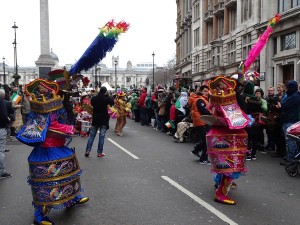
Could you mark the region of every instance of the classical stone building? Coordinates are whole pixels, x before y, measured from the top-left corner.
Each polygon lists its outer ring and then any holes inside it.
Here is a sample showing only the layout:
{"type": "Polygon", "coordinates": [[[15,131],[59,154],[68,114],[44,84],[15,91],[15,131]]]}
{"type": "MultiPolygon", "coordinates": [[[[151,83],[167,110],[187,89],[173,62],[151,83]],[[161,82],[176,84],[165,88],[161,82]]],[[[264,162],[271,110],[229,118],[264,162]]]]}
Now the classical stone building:
{"type": "Polygon", "coordinates": [[[280,0],[274,1],[252,0],[177,0],[177,23],[176,42],[177,46],[176,53],[176,73],[183,77],[190,76],[194,82],[201,82],[217,75],[223,74],[228,75],[236,71],[240,63],[246,59],[249,51],[255,43],[260,35],[265,31],[268,22],[276,13],[280,13],[282,17],[280,21],[275,27],[273,32],[270,36],[266,46],[253,64],[251,69],[255,70],[261,74],[260,81],[260,86],[264,89],[271,85],[275,85],[279,82],[285,82],[290,79],[300,80],[300,0],[280,0]]]}
{"type": "MultiPolygon", "coordinates": [[[[89,78],[91,87],[95,87],[96,83],[100,83],[108,82],[113,88],[116,84],[120,87],[130,89],[135,88],[139,88],[146,85],[146,79],[152,77],[152,63],[139,63],[135,66],[128,60],[126,68],[119,67],[119,57],[112,57],[112,63],[111,67],[107,67],[107,65],[100,62],[97,66],[94,67],[87,71],[82,71],[81,74],[89,78]],[[117,64],[114,62],[117,61],[117,64]]],[[[18,74],[20,75],[19,84],[22,85],[26,84],[35,79],[39,77],[38,72],[38,66],[32,66],[26,67],[18,66],[18,74]]],[[[14,71],[14,67],[3,63],[3,65],[0,69],[0,83],[4,84],[4,72],[5,70],[6,84],[10,84],[14,81],[13,77],[14,71]]],[[[67,64],[63,66],[59,66],[59,59],[57,55],[51,51],[50,55],[55,63],[55,67],[51,69],[60,69],[64,67],[69,71],[72,65],[73,64],[67,64]]],[[[48,77],[45,73],[43,77],[48,77]]],[[[156,64],[155,69],[156,71],[156,64]]]]}

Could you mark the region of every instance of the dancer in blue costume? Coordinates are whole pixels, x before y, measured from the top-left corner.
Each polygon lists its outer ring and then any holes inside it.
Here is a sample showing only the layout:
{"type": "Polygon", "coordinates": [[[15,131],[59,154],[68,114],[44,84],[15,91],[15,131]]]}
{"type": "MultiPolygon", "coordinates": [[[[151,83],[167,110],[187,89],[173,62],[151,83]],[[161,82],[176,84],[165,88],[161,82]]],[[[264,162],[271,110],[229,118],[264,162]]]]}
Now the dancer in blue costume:
{"type": "Polygon", "coordinates": [[[65,145],[66,138],[74,134],[74,126],[66,124],[70,119],[70,110],[66,110],[67,104],[64,105],[60,96],[58,96],[59,88],[66,90],[71,90],[71,80],[76,83],[76,77],[81,77],[80,72],[83,70],[87,71],[100,62],[105,57],[107,52],[111,51],[118,40],[118,36],[128,30],[129,26],[124,20],[116,23],[112,19],[101,28],[99,33],[91,44],[77,62],[71,68],[69,72],[63,69],[54,70],[48,73],[49,81],[42,79],[37,79],[25,86],[25,91],[33,97],[30,103],[32,112],[29,115],[26,123],[19,132],[17,136],[18,140],[26,144],[35,147],[28,158],[30,173],[28,181],[32,188],[33,199],[33,203],[35,210],[34,220],[35,224],[50,225],[54,224],[46,215],[52,208],[57,209],[69,207],[78,204],[85,204],[89,199],[81,195],[80,175],[81,171],[74,151],[65,145]]]}
{"type": "Polygon", "coordinates": [[[34,220],[34,224],[50,225],[55,224],[47,217],[47,213],[52,209],[58,209],[67,208],[79,204],[85,204],[90,198],[81,196],[81,191],[80,176],[82,172],[79,166],[74,149],[65,146],[66,138],[74,134],[74,126],[69,124],[72,119],[70,115],[71,112],[66,110],[68,102],[66,96],[64,105],[62,99],[59,95],[59,87],[57,83],[41,79],[37,79],[25,86],[25,91],[33,97],[30,102],[32,111],[29,115],[27,122],[17,135],[18,140],[26,144],[35,147],[28,158],[29,166],[29,173],[28,182],[31,186],[33,198],[33,205],[35,209],[34,220]]]}

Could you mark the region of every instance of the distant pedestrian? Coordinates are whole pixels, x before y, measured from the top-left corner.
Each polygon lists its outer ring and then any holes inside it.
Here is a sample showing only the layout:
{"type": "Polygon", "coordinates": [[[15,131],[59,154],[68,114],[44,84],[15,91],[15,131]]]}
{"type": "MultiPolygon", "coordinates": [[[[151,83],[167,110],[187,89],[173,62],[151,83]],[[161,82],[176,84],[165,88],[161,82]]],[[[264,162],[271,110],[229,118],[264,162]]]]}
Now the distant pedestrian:
{"type": "Polygon", "coordinates": [[[30,103],[31,97],[31,96],[26,93],[23,93],[22,97],[21,106],[22,104],[21,109],[22,121],[24,125],[26,123],[27,119],[28,116],[31,111],[30,103]]]}
{"type": "Polygon", "coordinates": [[[148,117],[146,105],[145,104],[147,96],[147,87],[144,87],[142,90],[142,92],[139,98],[138,103],[140,110],[140,116],[141,122],[141,126],[149,125],[148,121],[148,117]]]}
{"type": "Polygon", "coordinates": [[[126,95],[124,92],[121,92],[117,94],[115,101],[115,107],[117,110],[117,120],[115,126],[115,133],[119,136],[123,136],[123,129],[126,124],[127,121],[126,120],[127,113],[130,109],[130,104],[127,104],[125,99],[126,95]]]}
{"type": "Polygon", "coordinates": [[[85,157],[89,157],[89,155],[92,149],[92,146],[98,130],[100,131],[99,135],[99,139],[97,151],[97,157],[102,157],[106,155],[103,153],[103,149],[106,131],[109,129],[109,122],[110,116],[109,116],[107,107],[109,106],[113,106],[114,104],[114,100],[110,97],[108,96],[107,89],[106,87],[102,86],[100,89],[99,93],[91,99],[91,104],[93,108],[93,111],[92,126],[90,130],[90,135],[87,144],[86,148],[85,157]]]}
{"type": "Polygon", "coordinates": [[[285,165],[288,162],[292,161],[295,156],[299,153],[299,147],[297,142],[287,136],[287,128],[291,126],[293,124],[299,121],[300,107],[300,97],[298,94],[298,83],[294,80],[289,80],[286,85],[286,97],[282,99],[280,103],[278,105],[279,108],[281,108],[281,112],[280,119],[285,136],[286,140],[286,144],[287,156],[286,162],[281,162],[281,165],[285,165]]]}
{"type": "Polygon", "coordinates": [[[8,178],[12,176],[10,173],[6,172],[5,165],[4,167],[5,149],[7,139],[6,134],[7,136],[7,129],[6,131],[7,126],[10,122],[7,111],[7,104],[5,100],[4,99],[5,95],[5,91],[2,89],[0,89],[0,179],[8,178]]]}
{"type": "Polygon", "coordinates": [[[138,97],[136,93],[133,93],[130,102],[132,108],[131,109],[133,113],[133,115],[132,120],[133,118],[135,122],[140,122],[140,110],[138,106],[138,97]]]}

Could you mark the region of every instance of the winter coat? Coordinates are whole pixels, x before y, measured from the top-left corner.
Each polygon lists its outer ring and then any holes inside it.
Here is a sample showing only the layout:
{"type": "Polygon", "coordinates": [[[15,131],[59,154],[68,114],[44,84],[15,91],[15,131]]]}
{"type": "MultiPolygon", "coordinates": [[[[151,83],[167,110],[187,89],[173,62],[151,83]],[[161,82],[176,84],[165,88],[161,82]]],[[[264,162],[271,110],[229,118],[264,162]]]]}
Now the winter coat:
{"type": "Polygon", "coordinates": [[[103,125],[107,126],[107,130],[109,127],[109,122],[110,116],[109,116],[107,107],[109,106],[113,106],[114,105],[114,101],[111,97],[107,96],[100,92],[95,96],[91,98],[91,104],[93,108],[93,112],[92,125],[94,126],[101,125],[99,126],[103,125]]]}
{"type": "Polygon", "coordinates": [[[194,100],[191,108],[191,112],[193,121],[193,125],[196,126],[201,126],[205,125],[205,122],[200,119],[200,116],[203,115],[210,114],[208,110],[206,108],[208,105],[209,104],[208,99],[203,96],[199,96],[198,94],[198,98],[195,100],[194,100]],[[207,113],[205,112],[204,114],[205,108],[207,112],[207,113]],[[203,108],[203,110],[200,109],[203,108]],[[204,112],[201,112],[202,111],[204,112]]]}

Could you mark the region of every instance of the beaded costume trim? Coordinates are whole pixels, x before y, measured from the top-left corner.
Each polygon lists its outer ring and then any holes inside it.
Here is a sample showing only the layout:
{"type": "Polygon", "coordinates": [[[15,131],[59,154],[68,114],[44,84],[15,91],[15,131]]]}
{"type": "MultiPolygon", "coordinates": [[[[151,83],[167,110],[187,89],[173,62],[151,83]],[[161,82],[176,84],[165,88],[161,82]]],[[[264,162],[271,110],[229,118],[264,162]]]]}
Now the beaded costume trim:
{"type": "Polygon", "coordinates": [[[75,155],[75,154],[70,157],[58,160],[43,162],[30,162],[29,165],[30,179],[34,182],[49,182],[56,181],[70,177],[80,172],[80,169],[78,161],[75,155]]]}
{"type": "Polygon", "coordinates": [[[81,189],[80,181],[80,177],[78,176],[73,179],[73,180],[56,185],[52,186],[34,186],[34,184],[31,186],[33,198],[33,205],[37,206],[38,205],[48,206],[59,205],[63,204],[69,201],[73,198],[74,198],[80,193],[81,189]]]}

